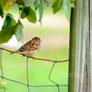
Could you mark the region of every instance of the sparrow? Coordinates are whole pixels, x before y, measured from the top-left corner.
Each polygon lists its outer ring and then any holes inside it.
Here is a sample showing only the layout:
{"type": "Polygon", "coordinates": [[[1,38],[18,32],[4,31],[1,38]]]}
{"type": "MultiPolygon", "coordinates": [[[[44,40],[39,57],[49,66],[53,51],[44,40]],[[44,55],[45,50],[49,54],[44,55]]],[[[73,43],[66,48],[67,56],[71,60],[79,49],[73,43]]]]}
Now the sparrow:
{"type": "Polygon", "coordinates": [[[39,51],[40,47],[40,45],[41,41],[39,37],[33,37],[35,38],[31,38],[33,39],[29,41],[19,48],[18,50],[11,53],[12,54],[16,53],[21,54],[25,56],[32,56],[39,51]]]}

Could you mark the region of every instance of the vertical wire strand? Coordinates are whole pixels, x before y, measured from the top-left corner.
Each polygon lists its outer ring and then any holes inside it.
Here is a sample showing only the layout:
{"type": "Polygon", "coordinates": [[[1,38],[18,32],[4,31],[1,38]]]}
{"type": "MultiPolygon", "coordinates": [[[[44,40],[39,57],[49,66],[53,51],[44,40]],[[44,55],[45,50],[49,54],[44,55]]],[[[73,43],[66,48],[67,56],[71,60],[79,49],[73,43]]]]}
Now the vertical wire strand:
{"type": "Polygon", "coordinates": [[[29,82],[29,78],[28,67],[28,57],[26,57],[26,66],[27,78],[27,82],[28,92],[30,92],[29,82]]]}
{"type": "Polygon", "coordinates": [[[55,84],[58,90],[58,92],[60,92],[59,84],[58,84],[54,81],[51,79],[51,75],[54,68],[56,62],[54,62],[52,66],[48,77],[49,81],[50,81],[55,84]]]}
{"type": "MultiPolygon", "coordinates": [[[[0,59],[1,71],[1,77],[3,81],[4,78],[3,69],[2,58],[2,50],[0,48],[0,59]]],[[[4,92],[5,92],[5,86],[4,88],[4,92]]]]}

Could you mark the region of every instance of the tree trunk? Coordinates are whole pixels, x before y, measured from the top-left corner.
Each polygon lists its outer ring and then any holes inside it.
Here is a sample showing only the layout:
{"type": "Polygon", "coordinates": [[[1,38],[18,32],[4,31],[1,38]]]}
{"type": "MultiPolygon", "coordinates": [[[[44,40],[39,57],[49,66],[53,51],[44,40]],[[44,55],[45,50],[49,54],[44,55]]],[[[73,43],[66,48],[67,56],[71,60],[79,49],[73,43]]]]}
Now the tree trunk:
{"type": "Polygon", "coordinates": [[[75,0],[75,9],[74,7],[71,11],[71,15],[70,30],[70,51],[69,56],[70,54],[69,59],[70,59],[69,66],[69,87],[68,92],[92,92],[92,78],[91,80],[92,74],[92,31],[91,33],[92,29],[92,25],[91,27],[92,23],[92,0],[75,0]]]}

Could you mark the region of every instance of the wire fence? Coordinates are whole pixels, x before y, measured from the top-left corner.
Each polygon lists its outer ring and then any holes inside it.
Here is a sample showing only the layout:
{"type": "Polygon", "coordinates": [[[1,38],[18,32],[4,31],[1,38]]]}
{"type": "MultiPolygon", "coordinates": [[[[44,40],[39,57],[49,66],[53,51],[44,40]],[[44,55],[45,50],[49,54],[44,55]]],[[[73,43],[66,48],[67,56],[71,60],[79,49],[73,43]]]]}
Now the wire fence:
{"type": "MultiPolygon", "coordinates": [[[[61,84],[61,85],[57,83],[53,80],[52,80],[51,76],[56,63],[58,62],[56,61],[52,62],[52,64],[51,68],[49,72],[49,76],[48,77],[49,81],[53,83],[53,85],[48,85],[50,84],[46,85],[37,85],[33,86],[35,85],[30,85],[29,80],[30,80],[29,75],[28,67],[29,65],[28,61],[28,57],[26,57],[26,72],[27,82],[25,83],[15,80],[5,77],[4,74],[3,68],[2,65],[3,67],[2,54],[2,50],[0,50],[1,51],[1,55],[0,58],[1,56],[0,60],[1,70],[1,74],[0,79],[1,77],[3,81],[4,79],[18,84],[22,85],[27,87],[28,91],[26,92],[32,92],[30,91],[31,87],[56,87],[57,88],[57,92],[62,92],[60,89],[61,86],[67,86],[68,88],[68,85],[65,85],[61,84]]],[[[5,87],[1,90],[5,90],[2,92],[7,92],[7,91],[5,87]]],[[[0,92],[1,92],[1,91],[0,90],[0,92]]]]}

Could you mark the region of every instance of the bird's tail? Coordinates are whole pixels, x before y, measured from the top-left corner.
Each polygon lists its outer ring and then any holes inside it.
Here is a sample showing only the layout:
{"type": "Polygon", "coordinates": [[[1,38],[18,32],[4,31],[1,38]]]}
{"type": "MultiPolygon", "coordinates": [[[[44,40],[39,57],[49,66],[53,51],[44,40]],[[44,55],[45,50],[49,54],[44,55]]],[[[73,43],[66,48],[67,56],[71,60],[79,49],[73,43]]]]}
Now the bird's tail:
{"type": "Polygon", "coordinates": [[[14,51],[9,54],[14,54],[18,53],[18,51],[14,51]]]}

